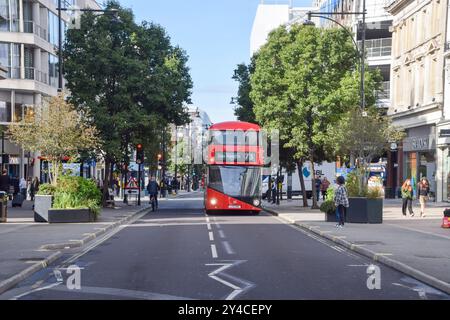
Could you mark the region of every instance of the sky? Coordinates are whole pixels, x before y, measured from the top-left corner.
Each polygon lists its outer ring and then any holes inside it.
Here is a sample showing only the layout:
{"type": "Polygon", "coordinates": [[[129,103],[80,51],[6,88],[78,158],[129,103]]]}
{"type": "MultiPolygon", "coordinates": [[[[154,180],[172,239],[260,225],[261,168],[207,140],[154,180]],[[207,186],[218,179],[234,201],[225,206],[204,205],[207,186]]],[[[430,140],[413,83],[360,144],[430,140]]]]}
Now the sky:
{"type": "MultiPolygon", "coordinates": [[[[178,45],[186,51],[189,58],[190,73],[194,84],[192,99],[193,105],[207,112],[213,123],[235,120],[233,105],[230,104],[231,98],[237,96],[238,83],[231,78],[234,70],[239,63],[248,63],[250,59],[250,35],[258,4],[262,0],[119,0],[122,6],[133,10],[137,22],[144,20],[157,23],[164,27],[171,39],[173,45],[178,45]]],[[[309,5],[313,0],[299,0],[294,3],[299,6],[309,5]]],[[[289,3],[281,0],[277,3],[289,3]]]]}

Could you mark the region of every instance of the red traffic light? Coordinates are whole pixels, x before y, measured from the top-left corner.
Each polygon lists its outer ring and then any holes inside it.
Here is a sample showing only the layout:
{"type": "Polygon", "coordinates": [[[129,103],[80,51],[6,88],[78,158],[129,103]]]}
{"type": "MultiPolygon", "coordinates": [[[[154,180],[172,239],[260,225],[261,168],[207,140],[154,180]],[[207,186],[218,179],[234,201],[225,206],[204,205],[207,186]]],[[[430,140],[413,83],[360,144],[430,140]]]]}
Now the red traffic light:
{"type": "Polygon", "coordinates": [[[158,160],[161,160],[162,158],[162,154],[158,154],[158,160]]]}
{"type": "Polygon", "coordinates": [[[138,144],[137,146],[137,150],[141,150],[142,148],[142,144],[138,144]]]}

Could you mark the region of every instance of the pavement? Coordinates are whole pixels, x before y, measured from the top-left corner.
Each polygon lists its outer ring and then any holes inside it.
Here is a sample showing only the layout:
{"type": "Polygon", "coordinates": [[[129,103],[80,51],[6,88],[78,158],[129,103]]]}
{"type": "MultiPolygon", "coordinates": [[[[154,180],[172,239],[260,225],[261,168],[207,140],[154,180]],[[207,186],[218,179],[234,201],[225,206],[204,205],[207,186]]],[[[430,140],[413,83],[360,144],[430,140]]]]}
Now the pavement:
{"type": "Polygon", "coordinates": [[[314,233],[316,235],[326,239],[367,257],[374,261],[380,262],[445,292],[450,293],[450,230],[441,228],[444,209],[450,205],[443,203],[429,203],[425,218],[420,218],[420,207],[418,203],[414,203],[415,218],[403,218],[400,199],[389,199],[384,202],[383,224],[346,224],[345,229],[337,229],[334,223],[325,223],[325,214],[319,211],[301,207],[299,201],[283,201],[279,206],[265,202],[263,204],[266,210],[292,224],[314,233]]]}
{"type": "Polygon", "coordinates": [[[128,205],[123,203],[122,199],[117,198],[115,202],[115,208],[103,209],[97,222],[93,223],[69,224],[58,224],[34,223],[33,203],[27,199],[21,208],[12,208],[9,201],[7,223],[0,223],[0,293],[4,292],[31,275],[43,269],[63,256],[64,251],[82,247],[94,240],[128,222],[149,210],[148,197],[142,197],[142,206],[138,207],[135,199],[131,199],[128,205]]]}
{"type": "Polygon", "coordinates": [[[360,299],[375,300],[384,299],[433,300],[450,299],[449,295],[390,267],[376,262],[342,246],[316,236],[311,232],[292,225],[279,218],[264,212],[260,216],[234,214],[206,216],[203,209],[202,193],[190,193],[161,202],[158,211],[140,215],[85,247],[64,251],[63,256],[32,276],[28,277],[0,296],[0,299],[27,300],[84,300],[91,299],[188,300],[192,299],[211,300],[311,300],[360,299]],[[379,287],[373,288],[367,271],[379,268],[379,287]],[[67,271],[72,266],[79,268],[79,278],[73,283],[67,271]],[[79,286],[69,286],[78,282],[79,286]]]}

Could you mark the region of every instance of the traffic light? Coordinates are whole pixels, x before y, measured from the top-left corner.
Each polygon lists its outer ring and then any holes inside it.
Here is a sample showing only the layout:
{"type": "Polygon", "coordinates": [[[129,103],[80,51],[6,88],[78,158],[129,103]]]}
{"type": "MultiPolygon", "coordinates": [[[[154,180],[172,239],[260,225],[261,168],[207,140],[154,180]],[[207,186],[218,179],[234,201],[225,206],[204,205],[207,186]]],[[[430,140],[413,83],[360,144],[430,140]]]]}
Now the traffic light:
{"type": "Polygon", "coordinates": [[[138,144],[136,147],[136,163],[139,164],[143,164],[144,162],[144,153],[142,144],[138,144]]]}
{"type": "Polygon", "coordinates": [[[2,163],[5,164],[9,164],[10,160],[9,154],[3,154],[2,157],[2,163]]]}
{"type": "Polygon", "coordinates": [[[158,154],[158,170],[162,170],[164,165],[163,160],[163,158],[162,154],[158,154]]]}

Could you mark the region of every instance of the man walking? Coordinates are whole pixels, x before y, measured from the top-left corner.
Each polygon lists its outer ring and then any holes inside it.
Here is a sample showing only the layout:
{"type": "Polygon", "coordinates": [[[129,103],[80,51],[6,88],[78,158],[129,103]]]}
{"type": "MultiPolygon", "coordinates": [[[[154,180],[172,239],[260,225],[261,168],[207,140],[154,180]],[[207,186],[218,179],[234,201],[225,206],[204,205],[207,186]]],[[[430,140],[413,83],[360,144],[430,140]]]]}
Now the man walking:
{"type": "Polygon", "coordinates": [[[345,216],[347,208],[349,208],[349,204],[347,188],[345,186],[345,181],[344,177],[340,176],[337,180],[338,187],[335,193],[335,197],[334,201],[335,201],[337,219],[338,223],[336,226],[338,228],[343,228],[345,223],[345,216]]]}

